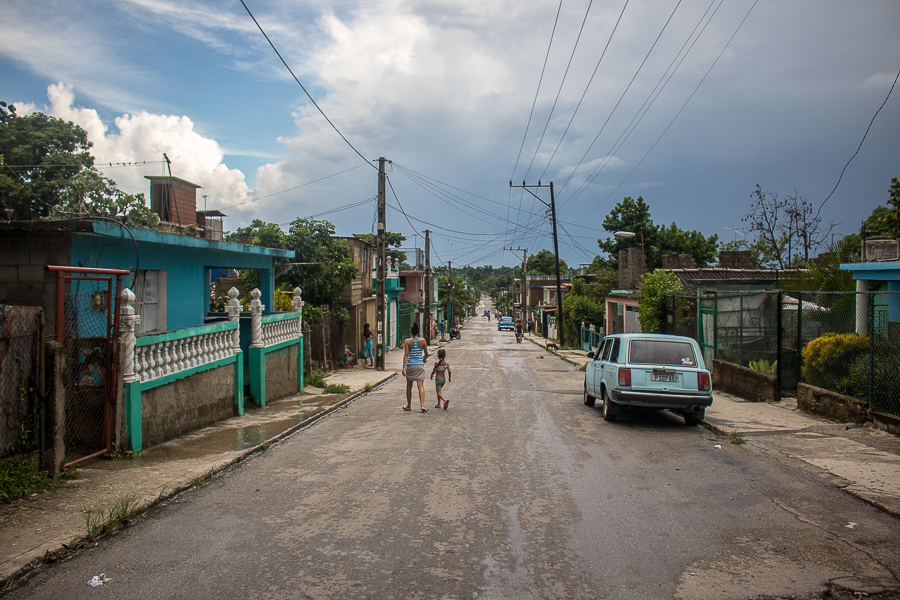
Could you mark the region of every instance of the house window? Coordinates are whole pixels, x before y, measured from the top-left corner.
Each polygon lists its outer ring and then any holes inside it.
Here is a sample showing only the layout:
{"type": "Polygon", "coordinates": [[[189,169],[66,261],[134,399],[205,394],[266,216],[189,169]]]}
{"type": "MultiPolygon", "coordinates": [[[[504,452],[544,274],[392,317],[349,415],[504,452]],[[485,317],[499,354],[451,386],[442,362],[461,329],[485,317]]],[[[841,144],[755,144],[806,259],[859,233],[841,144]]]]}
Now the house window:
{"type": "Polygon", "coordinates": [[[141,321],[136,330],[137,335],[167,331],[166,304],[167,272],[163,270],[142,270],[132,274],[133,290],[136,298],[134,304],[135,314],[140,315],[141,321]]]}

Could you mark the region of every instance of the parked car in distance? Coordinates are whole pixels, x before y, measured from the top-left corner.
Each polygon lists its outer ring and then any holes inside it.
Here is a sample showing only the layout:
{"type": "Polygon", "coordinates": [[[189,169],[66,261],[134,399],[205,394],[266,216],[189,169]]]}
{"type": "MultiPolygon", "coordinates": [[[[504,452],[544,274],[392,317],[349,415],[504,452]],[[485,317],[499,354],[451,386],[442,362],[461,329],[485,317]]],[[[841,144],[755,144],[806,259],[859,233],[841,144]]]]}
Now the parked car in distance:
{"type": "Polygon", "coordinates": [[[711,377],[705,366],[699,346],[695,340],[681,336],[639,333],[635,334],[618,334],[605,337],[596,352],[589,352],[587,356],[592,359],[585,368],[584,404],[593,407],[597,398],[603,402],[603,420],[614,421],[625,407],[663,408],[682,415],[687,425],[696,425],[705,418],[705,408],[712,404],[711,377]]]}
{"type": "Polygon", "coordinates": [[[513,332],[515,324],[511,316],[502,316],[498,322],[498,331],[508,330],[513,332]]]}

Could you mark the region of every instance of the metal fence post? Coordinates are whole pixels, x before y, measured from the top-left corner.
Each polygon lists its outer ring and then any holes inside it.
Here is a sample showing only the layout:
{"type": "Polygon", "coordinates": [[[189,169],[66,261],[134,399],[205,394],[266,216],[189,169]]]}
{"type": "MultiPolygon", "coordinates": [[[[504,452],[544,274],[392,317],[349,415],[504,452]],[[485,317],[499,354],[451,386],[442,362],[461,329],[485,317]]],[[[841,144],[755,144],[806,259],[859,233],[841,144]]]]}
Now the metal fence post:
{"type": "Polygon", "coordinates": [[[782,379],[783,362],[782,358],[782,338],[783,334],[782,321],[782,313],[783,309],[782,304],[782,292],[778,291],[776,295],[776,362],[777,366],[776,373],[776,388],[777,398],[773,399],[777,401],[781,399],[782,379]]]}
{"type": "Polygon", "coordinates": [[[874,396],[874,364],[875,342],[874,309],[874,304],[875,294],[871,292],[867,293],[868,317],[868,325],[870,341],[870,348],[868,382],[868,397],[870,410],[876,410],[873,406],[874,396]]]}
{"type": "Polygon", "coordinates": [[[796,340],[797,344],[796,377],[798,384],[801,380],[802,356],[802,313],[803,308],[802,299],[802,292],[798,292],[797,326],[797,336],[796,340]]]}
{"type": "Polygon", "coordinates": [[[743,356],[743,336],[744,338],[743,329],[744,322],[743,307],[743,293],[741,293],[739,297],[739,319],[740,317],[739,330],[740,333],[739,338],[739,365],[744,367],[743,356]]]}

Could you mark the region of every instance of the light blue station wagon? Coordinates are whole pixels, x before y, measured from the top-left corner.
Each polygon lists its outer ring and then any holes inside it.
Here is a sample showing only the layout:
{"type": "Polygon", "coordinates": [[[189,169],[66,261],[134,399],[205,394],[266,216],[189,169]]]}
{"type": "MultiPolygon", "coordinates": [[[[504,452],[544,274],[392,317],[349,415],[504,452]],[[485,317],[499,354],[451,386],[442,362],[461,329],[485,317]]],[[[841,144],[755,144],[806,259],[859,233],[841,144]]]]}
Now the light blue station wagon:
{"type": "Polygon", "coordinates": [[[603,403],[603,419],[614,422],[624,407],[663,408],[682,415],[687,425],[696,425],[705,418],[705,408],[712,404],[711,379],[709,371],[705,367],[699,345],[692,338],[671,335],[638,333],[612,335],[603,339],[596,353],[590,352],[587,356],[593,359],[585,368],[584,403],[593,407],[598,397],[603,403]]]}

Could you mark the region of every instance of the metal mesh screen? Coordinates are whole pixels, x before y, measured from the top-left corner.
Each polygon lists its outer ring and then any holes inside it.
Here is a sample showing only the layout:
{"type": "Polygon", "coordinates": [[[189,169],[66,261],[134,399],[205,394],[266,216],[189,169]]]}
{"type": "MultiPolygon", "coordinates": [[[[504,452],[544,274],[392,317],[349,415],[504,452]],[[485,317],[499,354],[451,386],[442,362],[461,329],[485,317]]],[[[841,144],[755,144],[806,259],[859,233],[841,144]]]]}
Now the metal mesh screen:
{"type": "Polygon", "coordinates": [[[27,453],[40,449],[40,406],[38,393],[43,359],[40,354],[41,318],[42,308],[36,307],[0,306],[0,456],[15,453],[27,453]]]}
{"type": "Polygon", "coordinates": [[[757,292],[709,294],[699,298],[668,296],[666,300],[665,332],[692,337],[707,348],[712,344],[716,358],[772,374],[780,373],[783,391],[793,393],[801,382],[870,401],[870,410],[900,417],[900,292],[825,292],[765,291],[757,292]]]}

